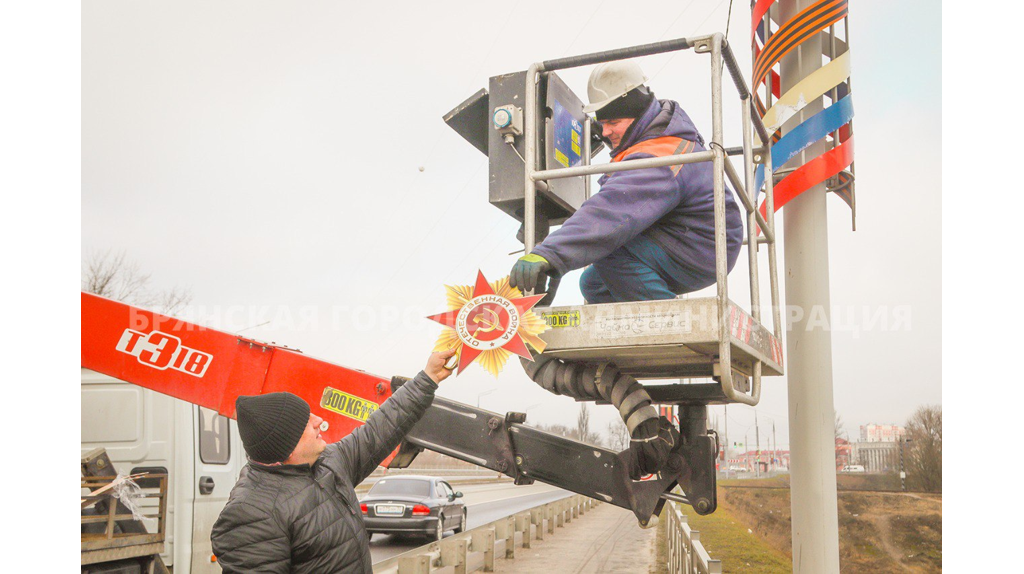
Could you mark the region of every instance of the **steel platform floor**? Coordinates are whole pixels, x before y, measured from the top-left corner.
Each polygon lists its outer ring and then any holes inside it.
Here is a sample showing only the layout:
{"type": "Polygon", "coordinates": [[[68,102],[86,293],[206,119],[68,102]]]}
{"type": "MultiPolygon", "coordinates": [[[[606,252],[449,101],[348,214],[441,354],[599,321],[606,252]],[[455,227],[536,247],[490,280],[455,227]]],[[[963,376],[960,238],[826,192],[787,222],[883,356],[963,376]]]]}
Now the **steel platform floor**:
{"type": "Polygon", "coordinates": [[[753,364],[758,360],[762,361],[762,376],[778,376],[783,374],[782,345],[771,332],[731,301],[723,314],[718,312],[718,301],[715,297],[557,307],[535,309],[551,328],[542,335],[547,345],[544,354],[567,360],[614,362],[619,370],[640,379],[694,378],[714,376],[719,353],[720,325],[722,318],[728,322],[732,369],[746,376],[753,376],[753,364]]]}

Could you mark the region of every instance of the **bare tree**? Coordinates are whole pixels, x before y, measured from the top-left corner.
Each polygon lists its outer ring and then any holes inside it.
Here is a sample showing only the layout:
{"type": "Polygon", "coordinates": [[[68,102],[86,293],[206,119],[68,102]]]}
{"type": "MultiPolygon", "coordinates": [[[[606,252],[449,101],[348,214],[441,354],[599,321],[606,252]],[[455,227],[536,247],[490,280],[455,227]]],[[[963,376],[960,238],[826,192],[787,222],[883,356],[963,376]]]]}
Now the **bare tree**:
{"type": "Polygon", "coordinates": [[[907,476],[908,489],[930,492],[942,492],[942,406],[934,405],[918,407],[906,424],[905,464],[907,476]]]}
{"type": "Polygon", "coordinates": [[[577,428],[571,428],[566,425],[560,424],[549,424],[537,423],[534,428],[556,435],[573,439],[579,439],[577,428]]]}
{"type": "Polygon", "coordinates": [[[112,299],[124,302],[135,302],[142,294],[150,279],[149,275],[141,272],[137,263],[127,261],[124,251],[112,255],[109,251],[101,254],[94,254],[84,261],[82,267],[82,290],[112,299]]]}
{"type": "Polygon", "coordinates": [[[586,402],[579,402],[580,406],[577,419],[577,429],[578,437],[581,442],[591,443],[596,437],[591,436],[589,422],[590,424],[590,417],[589,404],[586,402]]]}
{"type": "Polygon", "coordinates": [[[81,290],[132,305],[154,310],[172,316],[191,302],[192,295],[190,290],[177,287],[162,291],[152,288],[150,275],[143,272],[137,262],[129,260],[123,250],[116,253],[108,251],[103,253],[94,253],[82,262],[81,290]]]}
{"type": "Polygon", "coordinates": [[[628,448],[630,436],[627,428],[624,422],[617,418],[608,423],[607,430],[610,440],[609,447],[615,450],[623,450],[628,448]]]}
{"type": "Polygon", "coordinates": [[[192,294],[190,289],[175,286],[168,290],[157,293],[155,308],[168,315],[174,315],[192,302],[192,294]]]}
{"type": "Polygon", "coordinates": [[[839,413],[835,411],[834,430],[835,462],[837,468],[840,468],[850,463],[850,458],[851,448],[844,429],[844,425],[841,417],[839,413]]]}

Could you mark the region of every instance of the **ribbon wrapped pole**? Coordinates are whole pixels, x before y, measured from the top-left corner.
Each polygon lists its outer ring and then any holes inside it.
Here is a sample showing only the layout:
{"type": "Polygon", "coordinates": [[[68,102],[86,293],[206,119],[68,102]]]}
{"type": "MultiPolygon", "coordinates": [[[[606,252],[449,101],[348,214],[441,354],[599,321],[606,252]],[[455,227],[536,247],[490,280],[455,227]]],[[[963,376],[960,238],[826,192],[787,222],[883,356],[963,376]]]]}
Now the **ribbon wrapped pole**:
{"type": "MultiPolygon", "coordinates": [[[[852,126],[853,108],[850,84],[850,58],[848,38],[837,40],[834,27],[845,20],[848,13],[848,0],[820,0],[800,12],[771,31],[775,0],[758,0],[752,7],[751,45],[754,56],[753,83],[755,107],[772,137],[771,164],[777,175],[785,168],[786,175],[774,185],[774,210],[778,210],[794,197],[820,183],[826,183],[826,188],[840,196],[851,208],[854,229],[856,229],[856,207],[854,191],[852,126]],[[824,35],[822,53],[830,61],[780,95],[780,77],[774,69],[783,57],[807,40],[820,34],[824,35]],[[810,103],[823,97],[832,100],[823,110],[782,134],[782,127],[810,103]],[[829,150],[795,167],[784,167],[804,150],[822,139],[830,142],[829,150]]],[[[755,189],[759,195],[766,178],[763,165],[758,167],[755,180],[755,189]]],[[[763,215],[767,206],[762,202],[760,210],[763,215]]]]}

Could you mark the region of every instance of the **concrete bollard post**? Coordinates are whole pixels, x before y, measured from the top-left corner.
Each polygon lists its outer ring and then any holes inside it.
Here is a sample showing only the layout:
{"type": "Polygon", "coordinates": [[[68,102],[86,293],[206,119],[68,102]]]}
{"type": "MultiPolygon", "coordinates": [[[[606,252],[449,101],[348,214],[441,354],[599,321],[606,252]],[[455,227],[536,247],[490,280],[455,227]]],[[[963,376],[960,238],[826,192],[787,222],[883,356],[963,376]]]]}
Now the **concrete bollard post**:
{"type": "Polygon", "coordinates": [[[543,540],[544,514],[543,508],[531,510],[531,521],[535,528],[535,532],[536,540],[543,540]]]}
{"type": "Polygon", "coordinates": [[[525,550],[531,548],[530,544],[532,535],[531,531],[530,516],[526,513],[515,515],[515,530],[522,533],[522,546],[525,550]]]}
{"type": "Polygon", "coordinates": [[[494,572],[495,529],[485,529],[487,530],[477,531],[472,533],[472,548],[474,552],[484,552],[484,572],[494,572]]]}
{"type": "Polygon", "coordinates": [[[549,534],[554,534],[555,522],[555,511],[554,504],[550,503],[545,506],[545,516],[547,519],[547,530],[549,534]]]}
{"type": "Polygon", "coordinates": [[[574,499],[572,510],[572,518],[578,518],[580,514],[581,506],[581,498],[577,495],[574,499]]]}
{"type": "Polygon", "coordinates": [[[573,514],[576,503],[576,497],[574,496],[567,499],[566,504],[564,509],[565,513],[565,522],[570,524],[573,518],[573,514]]]}
{"type": "MultiPolygon", "coordinates": [[[[670,515],[669,528],[669,572],[678,572],[682,569],[679,564],[679,523],[676,522],[675,513],[670,515]]],[[[670,508],[670,513],[673,511],[670,508]]]]}
{"type": "Polygon", "coordinates": [[[677,572],[679,571],[676,560],[676,547],[675,530],[676,526],[675,521],[670,515],[667,531],[668,561],[668,568],[670,572],[677,572]]]}
{"type": "Polygon", "coordinates": [[[515,520],[512,516],[508,516],[504,522],[499,522],[496,531],[496,536],[505,540],[505,559],[515,559],[515,520]]]}
{"type": "Polygon", "coordinates": [[[679,563],[679,523],[674,520],[670,523],[669,534],[669,556],[672,557],[672,565],[670,569],[674,572],[679,572],[680,568],[679,563]]]}
{"type": "Polygon", "coordinates": [[[499,519],[492,524],[494,524],[495,536],[496,541],[499,540],[503,540],[507,538],[508,521],[503,519],[499,519]]]}
{"type": "Polygon", "coordinates": [[[565,521],[565,510],[566,506],[564,500],[558,502],[555,508],[556,512],[556,527],[564,527],[565,521]]]}
{"type": "Polygon", "coordinates": [[[467,560],[468,544],[466,539],[459,539],[441,543],[441,566],[445,567],[452,566],[455,574],[466,574],[467,570],[467,560]]]}
{"type": "Polygon", "coordinates": [[[417,555],[419,556],[400,558],[398,568],[398,574],[429,574],[431,570],[431,561],[430,556],[426,555],[417,555]]]}

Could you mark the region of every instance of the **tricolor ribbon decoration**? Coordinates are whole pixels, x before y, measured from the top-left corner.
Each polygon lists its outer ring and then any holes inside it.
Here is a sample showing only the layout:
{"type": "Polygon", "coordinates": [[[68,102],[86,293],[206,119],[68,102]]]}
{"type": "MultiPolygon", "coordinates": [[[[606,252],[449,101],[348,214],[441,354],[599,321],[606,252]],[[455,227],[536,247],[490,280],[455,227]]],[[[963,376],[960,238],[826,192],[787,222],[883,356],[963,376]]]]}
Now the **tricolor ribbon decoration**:
{"type": "Polygon", "coordinates": [[[546,322],[531,310],[546,294],[524,296],[519,289],[510,286],[508,276],[490,283],[479,270],[475,286],[446,286],[448,311],[427,317],[445,326],[434,347],[434,351],[455,349],[458,357],[457,374],[461,374],[474,360],[497,378],[512,353],[533,361],[528,345],[539,353],[544,351],[546,344],[539,335],[548,329],[546,322]]]}
{"type": "MultiPolygon", "coordinates": [[[[772,138],[771,164],[775,172],[814,143],[825,140],[828,145],[826,151],[788,173],[773,186],[774,207],[777,211],[799,194],[821,183],[826,183],[828,191],[835,192],[850,206],[855,230],[856,203],[854,194],[853,155],[854,147],[852,121],[854,112],[850,87],[850,63],[849,40],[845,23],[848,13],[848,0],[820,0],[800,12],[771,32],[772,24],[778,21],[778,8],[772,10],[775,0],[757,0],[752,9],[751,42],[754,56],[753,79],[755,106],[772,138]],[[801,80],[784,93],[780,94],[781,77],[774,69],[784,56],[807,40],[821,34],[823,56],[830,61],[801,80]],[[781,134],[783,125],[807,106],[823,97],[828,99],[827,105],[819,112],[781,134]],[[837,38],[836,27],[841,21],[845,38],[837,38]]],[[[759,194],[767,176],[763,164],[757,168],[754,187],[759,194]]],[[[766,203],[762,201],[760,209],[763,216],[766,212],[766,203]]]]}

